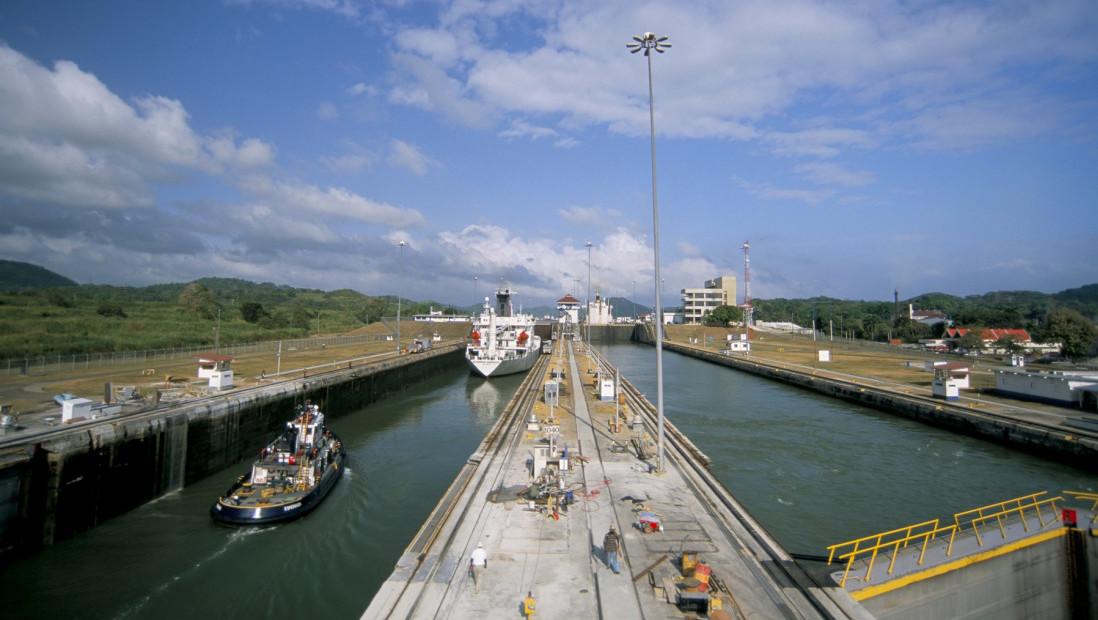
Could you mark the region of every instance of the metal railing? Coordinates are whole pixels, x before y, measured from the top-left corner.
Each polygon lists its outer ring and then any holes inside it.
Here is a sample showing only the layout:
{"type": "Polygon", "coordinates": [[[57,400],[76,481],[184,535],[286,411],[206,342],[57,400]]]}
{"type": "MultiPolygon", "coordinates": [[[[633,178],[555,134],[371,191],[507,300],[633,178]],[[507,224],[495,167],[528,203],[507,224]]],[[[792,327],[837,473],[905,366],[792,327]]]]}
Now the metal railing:
{"type": "Polygon", "coordinates": [[[929,543],[938,537],[949,533],[948,555],[958,528],[955,524],[940,527],[938,518],[933,520],[835,545],[829,546],[829,566],[834,560],[846,561],[847,565],[840,583],[840,587],[844,586],[856,560],[868,556],[868,563],[863,580],[870,581],[879,554],[891,551],[892,556],[886,573],[892,574],[899,550],[914,544],[922,544],[917,564],[922,564],[929,543]]]}
{"type": "Polygon", "coordinates": [[[974,509],[955,514],[954,521],[959,528],[963,528],[966,524],[971,525],[976,536],[979,546],[983,546],[983,540],[978,527],[994,520],[997,524],[1003,539],[1007,537],[1004,520],[1016,514],[1021,521],[1026,532],[1030,531],[1029,524],[1026,518],[1027,510],[1032,509],[1042,528],[1048,525],[1041,511],[1042,506],[1052,506],[1052,520],[1048,523],[1059,520],[1056,505],[1056,501],[1063,501],[1062,497],[1043,498],[1047,493],[1045,491],[974,509]]]}
{"type": "MultiPolygon", "coordinates": [[[[866,560],[866,570],[861,579],[866,582],[870,582],[879,554],[891,553],[887,574],[892,574],[899,551],[912,545],[921,544],[917,565],[922,566],[929,544],[948,535],[944,556],[951,557],[955,538],[969,524],[974,531],[978,545],[982,547],[984,543],[979,530],[980,526],[993,521],[998,524],[1003,539],[1007,539],[1006,520],[1016,520],[1021,522],[1026,532],[1030,532],[1029,517],[1036,517],[1042,528],[1060,520],[1055,502],[1064,500],[1059,496],[1048,498],[1045,491],[954,514],[954,522],[943,526],[937,519],[830,546],[828,564],[838,561],[846,561],[846,568],[840,581],[840,587],[844,587],[857,560],[866,560]],[[1042,507],[1051,506],[1052,517],[1047,521],[1042,507]]],[[[1082,499],[1092,499],[1098,502],[1098,495],[1088,496],[1076,493],[1082,499]]]]}

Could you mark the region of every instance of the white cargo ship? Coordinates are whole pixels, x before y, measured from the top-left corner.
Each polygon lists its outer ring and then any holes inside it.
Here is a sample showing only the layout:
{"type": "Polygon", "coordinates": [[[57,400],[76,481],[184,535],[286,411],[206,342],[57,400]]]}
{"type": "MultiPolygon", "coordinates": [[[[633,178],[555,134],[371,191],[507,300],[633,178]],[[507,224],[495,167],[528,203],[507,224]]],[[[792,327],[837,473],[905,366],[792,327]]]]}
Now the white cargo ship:
{"type": "Polygon", "coordinates": [[[470,365],[476,372],[485,377],[525,372],[533,366],[541,352],[541,339],[534,334],[535,321],[531,315],[514,314],[510,298],[515,292],[508,288],[502,288],[496,291],[496,303],[494,308],[486,297],[482,313],[474,319],[471,335],[472,342],[466,347],[466,357],[470,365]]]}

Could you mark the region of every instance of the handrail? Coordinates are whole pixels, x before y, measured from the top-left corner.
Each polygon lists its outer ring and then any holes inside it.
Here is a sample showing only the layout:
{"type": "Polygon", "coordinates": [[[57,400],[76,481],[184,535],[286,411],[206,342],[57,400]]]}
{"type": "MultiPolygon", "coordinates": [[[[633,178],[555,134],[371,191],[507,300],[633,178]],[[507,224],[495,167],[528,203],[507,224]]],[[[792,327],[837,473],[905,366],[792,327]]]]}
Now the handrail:
{"type": "Polygon", "coordinates": [[[845,586],[855,559],[869,555],[869,561],[863,580],[870,582],[878,554],[882,552],[893,551],[887,573],[892,574],[898,551],[912,544],[922,544],[917,564],[922,564],[928,546],[931,541],[948,532],[950,536],[948,555],[957,529],[955,524],[939,527],[939,520],[936,519],[827,547],[830,553],[828,562],[829,566],[835,559],[846,560],[847,566],[839,587],[845,586]],[[850,546],[850,550],[844,553],[836,553],[850,546]],[[867,546],[861,546],[867,542],[871,543],[867,546]]]}
{"type": "MultiPolygon", "coordinates": [[[[1044,497],[1047,493],[1045,491],[957,513],[952,524],[940,526],[937,519],[830,546],[828,564],[838,561],[846,561],[846,567],[839,585],[844,587],[856,560],[868,558],[868,563],[863,580],[867,582],[871,580],[878,553],[892,552],[887,573],[891,575],[899,550],[913,544],[922,544],[917,563],[922,565],[929,543],[948,532],[950,538],[945,550],[945,556],[950,557],[956,535],[963,530],[964,524],[971,524],[979,545],[984,546],[978,527],[994,520],[998,525],[1004,540],[1006,536],[1004,520],[1016,515],[1022,523],[1026,532],[1030,531],[1026,511],[1032,508],[1042,528],[1059,519],[1056,502],[1063,501],[1062,497],[1044,497]],[[1047,523],[1041,509],[1045,506],[1052,506],[1053,519],[1047,523]]],[[[1093,500],[1098,508],[1098,494],[1064,491],[1078,499],[1093,500]]]]}
{"type": "Polygon", "coordinates": [[[1074,491],[1069,491],[1065,490],[1063,493],[1073,496],[1076,500],[1089,501],[1094,501],[1090,509],[1092,511],[1098,510],[1098,493],[1093,493],[1074,491]]]}
{"type": "Polygon", "coordinates": [[[979,526],[994,520],[998,525],[1002,538],[1007,538],[1003,519],[1016,512],[1026,532],[1029,532],[1029,525],[1026,516],[1026,509],[1032,508],[1035,512],[1042,529],[1048,525],[1041,512],[1041,508],[1046,505],[1051,505],[1054,521],[1057,517],[1056,501],[1063,501],[1062,497],[1043,498],[1048,492],[1043,491],[1036,493],[954,514],[954,522],[959,528],[963,528],[962,520],[970,518],[968,522],[971,526],[976,536],[978,545],[983,547],[983,541],[979,530],[979,526]]]}

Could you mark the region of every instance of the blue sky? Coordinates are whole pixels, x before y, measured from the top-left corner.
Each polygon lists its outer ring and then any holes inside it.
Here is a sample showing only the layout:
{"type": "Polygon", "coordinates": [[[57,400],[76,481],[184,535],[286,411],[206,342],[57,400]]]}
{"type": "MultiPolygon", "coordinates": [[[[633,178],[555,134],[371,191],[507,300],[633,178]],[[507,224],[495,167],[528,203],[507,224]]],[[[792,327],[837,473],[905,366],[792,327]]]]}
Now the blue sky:
{"type": "Polygon", "coordinates": [[[37,263],[83,283],[142,285],[217,276],[331,290],[341,288],[470,306],[503,277],[526,306],[552,302],[567,292],[586,294],[589,240],[593,288],[650,303],[654,295],[652,191],[647,65],[625,45],[646,30],[668,36],[673,48],[653,58],[661,265],[665,303],[721,274],[743,279],[743,242],[750,239],[753,298],[812,297],[882,300],[938,291],[962,296],[1005,289],[1054,292],[1098,281],[1098,6],[1091,0],[933,2],[718,0],[681,3],[634,1],[197,0],[193,2],[6,0],[0,14],[0,258],[37,263]]]}

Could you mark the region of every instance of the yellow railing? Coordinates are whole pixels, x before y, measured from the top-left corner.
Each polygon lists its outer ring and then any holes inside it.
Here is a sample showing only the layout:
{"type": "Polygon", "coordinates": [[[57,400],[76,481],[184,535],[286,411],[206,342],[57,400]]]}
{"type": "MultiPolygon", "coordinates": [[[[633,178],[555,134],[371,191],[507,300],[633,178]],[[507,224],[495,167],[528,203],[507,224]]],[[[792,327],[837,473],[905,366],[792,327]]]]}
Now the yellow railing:
{"type": "MultiPolygon", "coordinates": [[[[1062,497],[1045,498],[1046,491],[954,514],[954,523],[942,527],[937,519],[835,545],[829,546],[829,565],[837,561],[846,561],[846,567],[839,586],[844,587],[856,560],[868,559],[866,570],[862,580],[870,581],[879,553],[891,553],[887,574],[892,574],[898,551],[912,545],[921,545],[917,563],[922,565],[928,547],[931,541],[947,535],[949,539],[945,551],[945,556],[950,558],[955,537],[965,525],[972,525],[979,545],[983,545],[978,527],[993,520],[999,525],[1001,534],[1006,537],[1004,519],[1017,516],[1028,533],[1029,525],[1026,517],[1030,509],[1043,527],[1060,519],[1055,502],[1064,501],[1062,497]],[[1051,506],[1052,517],[1046,524],[1046,516],[1040,510],[1046,506],[1051,506]]],[[[1084,500],[1096,502],[1094,507],[1098,509],[1098,495],[1078,492],[1064,492],[1084,500]]]]}
{"type": "Polygon", "coordinates": [[[1063,492],[1073,497],[1077,500],[1088,501],[1092,501],[1093,503],[1090,509],[1092,512],[1098,510],[1098,494],[1085,492],[1071,491],[1065,491],[1063,492]]]}
{"type": "Polygon", "coordinates": [[[953,524],[939,528],[939,519],[934,520],[870,536],[828,547],[829,553],[829,565],[835,560],[846,561],[847,565],[840,583],[840,587],[844,586],[852,569],[854,560],[868,556],[869,560],[863,581],[870,581],[877,557],[881,553],[893,552],[887,573],[891,575],[899,549],[915,544],[922,545],[917,563],[922,564],[927,547],[931,541],[940,536],[948,533],[950,538],[949,549],[951,549],[957,526],[953,524]]]}
{"type": "Polygon", "coordinates": [[[979,545],[983,547],[983,541],[979,530],[979,526],[994,520],[998,525],[1002,538],[1006,538],[1004,519],[1016,515],[1020,520],[1026,532],[1030,531],[1029,524],[1026,518],[1027,510],[1032,509],[1043,529],[1046,525],[1045,518],[1041,511],[1042,506],[1051,506],[1052,512],[1050,523],[1059,519],[1056,502],[1063,501],[1062,497],[1043,498],[1047,493],[1043,491],[1037,493],[955,514],[954,520],[958,528],[962,528],[967,524],[971,525],[979,545]]]}

